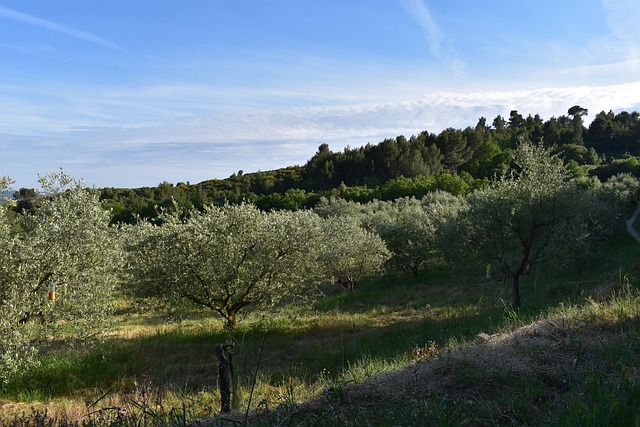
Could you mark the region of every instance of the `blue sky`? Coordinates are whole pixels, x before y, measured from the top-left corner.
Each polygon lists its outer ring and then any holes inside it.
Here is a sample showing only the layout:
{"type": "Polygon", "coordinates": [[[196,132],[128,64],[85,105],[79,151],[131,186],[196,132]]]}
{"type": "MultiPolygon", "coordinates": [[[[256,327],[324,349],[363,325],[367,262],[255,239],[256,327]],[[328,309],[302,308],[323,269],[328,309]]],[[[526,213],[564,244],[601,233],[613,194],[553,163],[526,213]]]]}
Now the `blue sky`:
{"type": "Polygon", "coordinates": [[[401,135],[410,136],[425,130],[436,133],[445,128],[473,126],[481,115],[489,120],[515,109],[524,115],[539,113],[544,119],[565,114],[573,104],[588,108],[591,117],[600,111],[640,110],[640,2],[625,0],[538,0],[529,2],[498,0],[176,0],[59,0],[0,1],[0,175],[15,179],[14,187],[37,187],[37,176],[62,169],[97,187],[135,187],[227,177],[237,171],[252,172],[305,163],[323,142],[335,151],[401,135]]]}

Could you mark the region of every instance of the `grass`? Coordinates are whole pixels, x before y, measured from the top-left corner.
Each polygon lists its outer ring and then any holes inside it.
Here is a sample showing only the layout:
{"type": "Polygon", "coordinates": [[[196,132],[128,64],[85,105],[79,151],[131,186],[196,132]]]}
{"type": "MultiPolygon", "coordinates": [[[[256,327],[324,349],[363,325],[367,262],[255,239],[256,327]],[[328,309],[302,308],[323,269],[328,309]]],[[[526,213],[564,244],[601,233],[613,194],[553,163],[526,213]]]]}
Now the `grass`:
{"type": "MultiPolygon", "coordinates": [[[[353,295],[329,287],[328,296],[314,307],[249,316],[241,320],[235,336],[234,361],[240,387],[238,412],[229,417],[241,425],[251,395],[251,425],[619,425],[638,424],[640,367],[639,298],[633,286],[638,282],[640,246],[621,231],[605,248],[600,262],[578,272],[537,266],[521,281],[523,308],[514,312],[502,301],[509,301],[509,283],[484,282],[482,265],[460,272],[447,265],[431,265],[417,277],[394,273],[363,283],[353,295]]],[[[12,379],[0,391],[3,421],[12,420],[18,425],[58,425],[80,423],[87,425],[182,425],[198,419],[211,419],[215,425],[234,425],[215,416],[220,405],[214,347],[227,339],[220,321],[199,310],[184,314],[182,319],[122,301],[114,328],[99,345],[83,351],[67,349],[64,342],[57,342],[43,353],[40,366],[12,379]]]]}
{"type": "Polygon", "coordinates": [[[376,375],[340,389],[338,401],[331,401],[331,409],[326,405],[302,409],[295,420],[331,420],[339,425],[391,425],[399,415],[406,425],[636,425],[640,406],[637,364],[640,346],[637,339],[639,330],[640,296],[635,289],[628,288],[625,293],[598,302],[591,300],[587,304],[563,305],[525,326],[452,349],[444,349],[419,363],[385,375],[376,375]],[[371,407],[384,408],[380,413],[374,413],[371,407]],[[348,416],[349,424],[340,422],[348,416]]]}

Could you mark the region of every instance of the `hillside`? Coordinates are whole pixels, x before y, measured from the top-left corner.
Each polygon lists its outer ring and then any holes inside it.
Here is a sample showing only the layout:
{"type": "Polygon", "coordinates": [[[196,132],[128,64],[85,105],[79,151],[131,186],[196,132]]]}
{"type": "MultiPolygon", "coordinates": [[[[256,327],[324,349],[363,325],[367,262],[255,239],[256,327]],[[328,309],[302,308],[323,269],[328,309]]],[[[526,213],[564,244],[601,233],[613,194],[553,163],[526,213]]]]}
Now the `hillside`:
{"type": "Polygon", "coordinates": [[[225,179],[214,179],[195,184],[162,182],[158,186],[133,189],[103,188],[101,197],[114,215],[114,222],[132,222],[136,215],[146,218],[156,215],[156,207],[169,207],[175,202],[179,207],[200,209],[206,204],[251,202],[263,210],[311,208],[323,197],[337,197],[352,201],[390,200],[411,196],[419,198],[431,192],[442,190],[457,195],[464,195],[484,185],[510,168],[516,146],[524,140],[548,147],[567,164],[576,178],[605,180],[624,172],[640,177],[640,114],[636,112],[598,112],[587,128],[582,119],[589,111],[575,105],[565,115],[544,120],[537,114],[525,117],[513,109],[507,119],[497,115],[491,123],[482,116],[476,124],[460,129],[448,128],[437,134],[426,131],[409,137],[399,136],[341,151],[332,151],[327,144],[321,144],[315,154],[304,165],[285,167],[277,170],[246,173],[241,170],[225,179]]]}
{"type": "Polygon", "coordinates": [[[324,390],[322,395],[295,408],[281,408],[270,414],[254,414],[252,423],[267,422],[268,418],[279,419],[286,425],[328,425],[330,419],[340,425],[385,425],[393,419],[405,425],[491,425],[632,425],[638,421],[640,405],[640,379],[637,368],[640,358],[640,346],[637,341],[640,330],[638,293],[631,295],[616,296],[603,303],[590,302],[588,306],[576,306],[508,332],[490,335],[480,334],[476,342],[453,349],[424,348],[414,352],[414,363],[400,369],[373,375],[357,383],[345,383],[324,390]]]}
{"type": "MultiPolygon", "coordinates": [[[[494,333],[482,332],[456,346],[440,346],[433,340],[414,348],[406,365],[392,369],[372,369],[322,390],[317,396],[297,405],[282,405],[271,412],[264,409],[252,413],[250,425],[522,425],[611,426],[638,425],[640,418],[640,293],[629,275],[622,276],[624,259],[632,263],[634,279],[638,274],[638,244],[627,237],[619,226],[618,242],[610,243],[610,260],[621,265],[619,281],[612,285],[601,282],[573,303],[568,300],[542,312],[531,321],[517,312],[510,312],[511,318],[504,328],[494,333]]],[[[244,413],[226,419],[244,421],[244,413]]],[[[203,425],[220,424],[220,418],[203,425]]],[[[626,224],[631,224],[637,210],[626,224]]]]}

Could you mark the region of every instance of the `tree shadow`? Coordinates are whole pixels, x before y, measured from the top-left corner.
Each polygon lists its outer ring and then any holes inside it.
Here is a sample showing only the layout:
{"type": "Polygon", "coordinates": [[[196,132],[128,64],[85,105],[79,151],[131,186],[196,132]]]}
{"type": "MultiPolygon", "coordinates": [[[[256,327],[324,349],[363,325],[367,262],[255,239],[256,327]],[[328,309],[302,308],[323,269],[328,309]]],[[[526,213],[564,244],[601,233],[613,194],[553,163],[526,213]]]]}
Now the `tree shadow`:
{"type": "MultiPolygon", "coordinates": [[[[292,376],[311,383],[325,371],[341,372],[365,358],[383,360],[409,359],[414,349],[433,342],[442,347],[450,347],[466,341],[474,341],[479,333],[491,334],[513,321],[512,314],[501,300],[508,300],[508,286],[483,280],[481,274],[452,277],[435,270],[432,276],[425,275],[418,277],[395,275],[364,283],[356,293],[335,292],[315,307],[315,314],[297,314],[288,316],[286,311],[268,320],[249,319],[240,323],[235,335],[234,361],[241,384],[250,384],[259,356],[262,352],[261,379],[276,383],[292,376]]],[[[153,332],[126,338],[114,336],[88,350],[63,349],[43,359],[40,366],[14,378],[3,387],[3,396],[14,399],[27,399],[31,396],[49,398],[74,396],[110,390],[124,392],[133,390],[136,382],[145,381],[162,390],[180,389],[194,392],[217,389],[217,370],[216,345],[227,341],[228,337],[221,327],[212,328],[210,321],[202,321],[202,327],[168,328],[166,320],[159,314],[150,314],[144,324],[157,327],[153,332]]],[[[523,319],[533,318],[553,303],[540,298],[536,305],[525,306],[516,314],[523,319]]],[[[203,313],[198,312],[190,322],[197,327],[203,313]]],[[[567,292],[572,297],[580,293],[570,288],[567,292]]]]}

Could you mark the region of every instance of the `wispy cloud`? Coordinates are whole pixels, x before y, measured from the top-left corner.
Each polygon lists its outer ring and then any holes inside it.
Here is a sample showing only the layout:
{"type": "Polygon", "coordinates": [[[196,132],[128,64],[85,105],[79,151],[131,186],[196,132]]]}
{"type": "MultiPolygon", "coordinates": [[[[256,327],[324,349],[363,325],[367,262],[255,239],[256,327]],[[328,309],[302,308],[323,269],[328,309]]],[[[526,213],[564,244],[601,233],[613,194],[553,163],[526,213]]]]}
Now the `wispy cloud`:
{"type": "Polygon", "coordinates": [[[404,7],[422,28],[428,40],[431,53],[436,57],[440,57],[442,48],[443,34],[425,3],[420,0],[401,0],[401,3],[404,7]]]}
{"type": "Polygon", "coordinates": [[[438,132],[447,127],[460,127],[473,126],[481,115],[491,120],[498,115],[507,115],[515,108],[523,114],[539,114],[546,118],[565,114],[572,105],[579,104],[593,112],[637,108],[640,103],[637,96],[640,91],[640,82],[619,85],[591,87],[587,86],[510,91],[440,92],[409,101],[301,107],[290,107],[246,110],[207,115],[196,115],[185,118],[166,122],[160,126],[86,129],[83,139],[98,140],[102,132],[115,132],[114,140],[126,140],[132,143],[150,143],[154,141],[224,142],[233,141],[302,141],[326,138],[339,143],[343,140],[345,144],[376,142],[384,138],[401,134],[409,135],[425,130],[438,132]]]}
{"type": "Polygon", "coordinates": [[[623,42],[627,60],[633,71],[637,72],[640,68],[637,63],[640,58],[640,25],[638,25],[638,19],[640,16],[640,3],[623,0],[603,0],[603,4],[607,19],[608,25],[611,31],[619,40],[623,42]]]}
{"type": "Polygon", "coordinates": [[[433,56],[444,62],[454,72],[459,73],[463,71],[466,66],[465,62],[461,59],[452,46],[445,46],[446,42],[445,36],[433,16],[430,10],[424,0],[399,0],[402,5],[416,22],[420,25],[428,42],[429,50],[433,56]]]}
{"type": "Polygon", "coordinates": [[[608,25],[613,33],[620,38],[633,44],[640,43],[640,27],[637,21],[640,14],[640,3],[626,0],[603,0],[603,4],[607,19],[608,25]]]}
{"type": "Polygon", "coordinates": [[[43,28],[72,37],[121,51],[126,51],[123,48],[105,39],[91,33],[77,29],[58,23],[20,12],[4,7],[0,6],[0,16],[12,20],[21,22],[43,28]]]}
{"type": "Polygon", "coordinates": [[[425,130],[436,133],[447,127],[462,128],[475,125],[481,116],[491,122],[498,114],[506,118],[511,110],[517,110],[524,115],[539,113],[544,119],[565,114],[574,104],[589,109],[587,121],[600,111],[640,110],[640,81],[626,84],[594,87],[583,86],[512,91],[440,92],[409,101],[299,107],[275,107],[260,109],[246,109],[214,114],[194,114],[157,125],[135,126],[94,126],[37,137],[4,133],[0,137],[0,176],[9,175],[17,181],[17,186],[34,187],[37,174],[47,173],[61,166],[74,176],[85,179],[88,184],[129,187],[152,186],[166,180],[170,182],[189,181],[194,183],[213,178],[223,178],[240,169],[247,171],[268,170],[304,163],[311,157],[321,143],[328,143],[333,151],[338,151],[346,146],[357,147],[400,135],[411,136],[425,130]]]}

